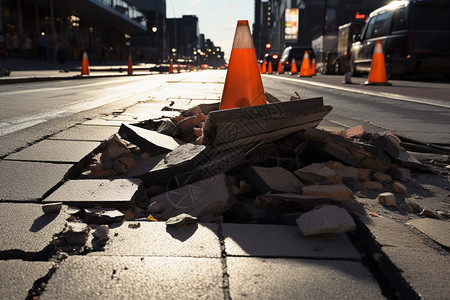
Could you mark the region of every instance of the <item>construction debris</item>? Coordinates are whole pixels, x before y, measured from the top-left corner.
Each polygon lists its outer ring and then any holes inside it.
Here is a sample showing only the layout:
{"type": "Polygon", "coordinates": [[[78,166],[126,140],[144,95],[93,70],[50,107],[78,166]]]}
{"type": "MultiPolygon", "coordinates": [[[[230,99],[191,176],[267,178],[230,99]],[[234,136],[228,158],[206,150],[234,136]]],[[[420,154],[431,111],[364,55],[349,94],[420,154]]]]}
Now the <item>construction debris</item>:
{"type": "Polygon", "coordinates": [[[54,213],[56,213],[60,211],[62,207],[62,202],[54,202],[56,203],[52,203],[44,204],[42,205],[42,209],[45,214],[54,213]]]}
{"type": "Polygon", "coordinates": [[[299,216],[296,221],[302,233],[306,236],[319,234],[334,233],[338,233],[357,229],[356,228],[356,225],[353,220],[349,213],[343,208],[337,206],[331,205],[329,206],[325,206],[314,209],[299,216]]]}
{"type": "Polygon", "coordinates": [[[398,203],[396,203],[396,199],[394,194],[389,192],[385,192],[378,195],[378,200],[380,204],[387,206],[394,206],[398,203]]]}

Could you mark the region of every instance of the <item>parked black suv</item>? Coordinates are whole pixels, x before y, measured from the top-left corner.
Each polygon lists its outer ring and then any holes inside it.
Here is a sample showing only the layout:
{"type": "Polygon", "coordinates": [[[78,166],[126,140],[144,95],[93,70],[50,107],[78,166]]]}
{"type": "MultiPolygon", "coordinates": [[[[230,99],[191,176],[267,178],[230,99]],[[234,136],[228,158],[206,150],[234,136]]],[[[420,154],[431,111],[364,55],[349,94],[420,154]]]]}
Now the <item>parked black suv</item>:
{"type": "Polygon", "coordinates": [[[281,56],[280,60],[282,64],[284,73],[285,72],[290,72],[291,70],[291,63],[293,58],[294,58],[296,63],[298,72],[300,72],[301,67],[304,56],[305,51],[308,51],[309,57],[311,61],[315,56],[313,49],[309,47],[291,46],[285,48],[281,56]]]}
{"type": "Polygon", "coordinates": [[[352,75],[356,76],[363,72],[369,72],[376,40],[381,40],[385,57],[387,74],[389,78],[406,74],[437,74],[450,75],[450,0],[415,0],[403,1],[395,1],[372,12],[362,32],[361,36],[355,35],[351,50],[351,60],[350,64],[352,75]]]}

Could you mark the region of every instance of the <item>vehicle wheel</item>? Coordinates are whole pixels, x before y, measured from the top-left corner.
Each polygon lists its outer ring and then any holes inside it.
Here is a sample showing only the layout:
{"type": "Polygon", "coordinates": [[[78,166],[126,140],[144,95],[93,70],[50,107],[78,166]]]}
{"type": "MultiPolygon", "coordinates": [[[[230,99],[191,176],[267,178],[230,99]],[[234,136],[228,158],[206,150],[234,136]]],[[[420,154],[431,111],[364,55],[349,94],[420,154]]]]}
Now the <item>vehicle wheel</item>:
{"type": "Polygon", "coordinates": [[[9,76],[10,74],[10,68],[7,66],[0,66],[0,77],[3,76],[9,76]]]}

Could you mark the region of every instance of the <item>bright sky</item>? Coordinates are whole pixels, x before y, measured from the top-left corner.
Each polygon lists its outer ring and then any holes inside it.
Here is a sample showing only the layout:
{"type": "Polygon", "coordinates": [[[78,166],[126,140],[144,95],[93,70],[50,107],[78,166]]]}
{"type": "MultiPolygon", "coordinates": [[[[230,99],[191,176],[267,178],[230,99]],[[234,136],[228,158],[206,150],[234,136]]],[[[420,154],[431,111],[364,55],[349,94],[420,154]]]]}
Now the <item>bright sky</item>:
{"type": "Polygon", "coordinates": [[[227,59],[231,53],[231,49],[235,31],[238,20],[248,20],[251,32],[254,19],[254,0],[166,0],[166,10],[167,18],[180,18],[184,15],[195,15],[198,17],[200,33],[205,34],[205,39],[209,38],[213,41],[215,45],[221,47],[227,59]]]}

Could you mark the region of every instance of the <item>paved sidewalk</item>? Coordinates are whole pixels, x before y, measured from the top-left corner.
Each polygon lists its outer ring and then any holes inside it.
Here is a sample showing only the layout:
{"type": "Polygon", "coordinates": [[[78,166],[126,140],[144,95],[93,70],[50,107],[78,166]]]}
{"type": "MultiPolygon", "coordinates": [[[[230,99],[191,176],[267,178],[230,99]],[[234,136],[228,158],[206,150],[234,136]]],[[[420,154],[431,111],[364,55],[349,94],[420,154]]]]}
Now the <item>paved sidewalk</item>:
{"type": "Polygon", "coordinates": [[[397,289],[408,299],[415,299],[419,294],[426,299],[445,299],[450,293],[447,282],[449,257],[447,251],[439,251],[423,243],[430,242],[409,225],[386,218],[366,216],[360,224],[361,228],[353,238],[359,234],[369,239],[365,246],[373,246],[373,260],[366,259],[369,254],[360,241],[352,241],[346,233],[303,237],[297,226],[217,223],[202,223],[182,229],[171,229],[162,222],[155,223],[146,221],[132,222],[111,225],[110,238],[103,251],[72,253],[67,257],[57,253],[52,245],[66,225],[70,210],[66,205],[59,214],[43,214],[40,202],[58,186],[65,177],[76,171],[77,162],[85,158],[124,123],[134,123],[138,120],[144,120],[170,102],[180,108],[220,101],[224,78],[211,71],[190,73],[187,81],[175,74],[170,82],[151,92],[146,98],[119,115],[113,114],[83,123],[8,156],[0,162],[0,296],[5,299],[24,299],[30,290],[40,294],[39,299],[98,299],[109,298],[134,299],[385,299],[382,289],[387,288],[377,280],[379,268],[368,267],[367,263],[377,261],[391,273],[397,289]],[[370,238],[370,232],[375,235],[375,240],[370,238]]]}

